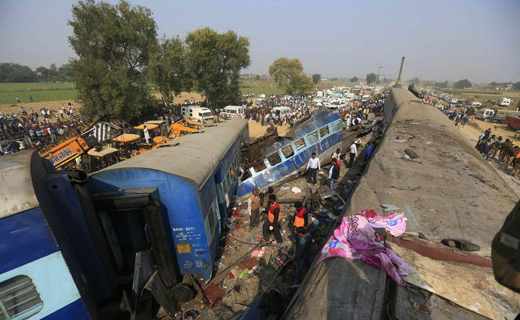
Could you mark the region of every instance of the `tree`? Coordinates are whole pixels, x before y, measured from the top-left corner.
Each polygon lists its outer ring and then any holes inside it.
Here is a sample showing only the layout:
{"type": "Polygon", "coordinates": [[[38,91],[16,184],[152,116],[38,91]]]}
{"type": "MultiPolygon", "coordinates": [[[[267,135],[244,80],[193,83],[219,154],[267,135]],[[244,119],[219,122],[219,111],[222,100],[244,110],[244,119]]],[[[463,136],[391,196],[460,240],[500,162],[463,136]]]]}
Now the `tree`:
{"type": "Polygon", "coordinates": [[[177,37],[172,39],[163,39],[163,40],[157,51],[152,57],[150,62],[149,71],[152,82],[158,86],[160,92],[168,104],[173,102],[173,97],[179,95],[183,90],[190,91],[192,84],[191,79],[187,71],[186,50],[183,41],[177,37]]]}
{"type": "Polygon", "coordinates": [[[470,88],[472,85],[470,81],[466,79],[462,79],[464,80],[460,80],[454,83],[453,87],[459,89],[470,88]]]}
{"type": "Polygon", "coordinates": [[[374,83],[376,81],[377,77],[378,76],[374,73],[370,73],[366,75],[366,80],[368,84],[374,83]]]}
{"type": "Polygon", "coordinates": [[[516,90],[520,91],[520,82],[517,82],[513,84],[513,88],[511,89],[516,90]]]}
{"type": "Polygon", "coordinates": [[[353,83],[357,83],[359,80],[359,78],[357,77],[352,77],[351,79],[350,77],[350,82],[353,83]]]}
{"type": "Polygon", "coordinates": [[[139,6],[131,6],[128,2],[122,1],[115,5],[92,0],[78,1],[72,8],[72,19],[68,23],[73,29],[73,35],[69,37],[69,41],[78,58],[71,60],[74,75],[73,80],[79,92],[78,96],[83,104],[82,113],[92,116],[99,112],[105,112],[112,116],[128,120],[138,116],[143,108],[149,105],[151,101],[144,73],[148,65],[152,53],[157,47],[156,24],[149,9],[139,6]]]}
{"type": "Polygon", "coordinates": [[[187,53],[187,66],[189,71],[194,79],[194,83],[198,91],[207,97],[209,103],[214,107],[221,108],[229,104],[239,103],[241,96],[239,87],[240,71],[249,66],[250,62],[249,49],[249,41],[246,37],[238,36],[235,32],[231,31],[220,34],[207,27],[189,33],[186,37],[187,53]]]}
{"type": "Polygon", "coordinates": [[[298,58],[292,59],[288,59],[283,57],[275,60],[269,68],[269,75],[272,77],[279,87],[283,88],[286,94],[305,94],[311,92],[314,88],[314,83],[310,77],[306,76],[303,72],[303,66],[298,58]]]}
{"type": "Polygon", "coordinates": [[[315,85],[319,83],[321,80],[321,74],[313,74],[312,77],[312,81],[315,85]]]}
{"type": "Polygon", "coordinates": [[[416,85],[414,86],[420,85],[421,81],[418,77],[415,77],[411,80],[411,84],[416,85]]]}
{"type": "Polygon", "coordinates": [[[67,64],[64,64],[58,68],[58,78],[60,81],[67,82],[71,82],[73,79],[73,68],[71,64],[69,63],[65,63],[67,64]]]}
{"type": "Polygon", "coordinates": [[[50,73],[48,68],[41,66],[37,68],[36,67],[36,71],[39,83],[40,82],[46,82],[50,80],[50,73]]]}
{"type": "Polygon", "coordinates": [[[439,88],[448,88],[448,81],[444,81],[446,82],[436,82],[434,83],[434,87],[439,88]]]}
{"type": "Polygon", "coordinates": [[[12,63],[0,63],[0,82],[12,82],[19,83],[36,82],[36,74],[30,67],[12,63]]]}

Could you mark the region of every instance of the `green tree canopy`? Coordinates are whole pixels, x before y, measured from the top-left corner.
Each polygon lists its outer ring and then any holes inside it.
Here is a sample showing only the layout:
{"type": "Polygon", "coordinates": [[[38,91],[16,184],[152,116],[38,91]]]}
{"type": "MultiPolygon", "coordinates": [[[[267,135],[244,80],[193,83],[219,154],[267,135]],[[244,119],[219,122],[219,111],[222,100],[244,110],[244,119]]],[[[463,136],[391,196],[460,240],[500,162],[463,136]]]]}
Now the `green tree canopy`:
{"type": "Polygon", "coordinates": [[[415,77],[411,80],[411,84],[417,85],[416,86],[421,84],[421,80],[417,77],[415,77]]]}
{"type": "Polygon", "coordinates": [[[319,83],[321,80],[321,74],[313,74],[312,77],[312,81],[315,85],[319,83]]]}
{"type": "Polygon", "coordinates": [[[466,79],[462,79],[464,80],[460,80],[454,83],[453,87],[459,89],[469,88],[473,86],[472,85],[470,81],[466,79]]]}
{"type": "Polygon", "coordinates": [[[269,74],[274,80],[278,86],[284,89],[285,93],[290,94],[304,94],[312,92],[314,88],[314,84],[311,78],[307,76],[303,73],[303,66],[297,58],[293,59],[289,59],[282,57],[275,60],[269,68],[269,74]]]}
{"type": "Polygon", "coordinates": [[[106,112],[112,116],[129,120],[139,115],[142,108],[150,104],[149,93],[144,73],[147,67],[152,53],[157,47],[157,35],[155,22],[149,9],[139,6],[131,6],[127,1],[121,1],[116,5],[90,0],[83,0],[72,7],[72,19],[68,22],[73,29],[73,35],[69,37],[69,41],[78,58],[72,60],[75,85],[79,92],[78,96],[83,104],[83,113],[92,116],[100,111],[106,112]]]}
{"type": "Polygon", "coordinates": [[[249,41],[246,37],[238,36],[235,32],[231,31],[220,34],[213,30],[207,27],[189,33],[186,37],[187,53],[187,66],[190,73],[192,74],[195,86],[199,92],[206,96],[211,106],[221,108],[227,105],[240,102],[241,95],[239,87],[240,71],[249,66],[250,62],[249,49],[249,41]]]}
{"type": "Polygon", "coordinates": [[[177,37],[170,39],[164,39],[150,61],[149,72],[152,82],[158,86],[159,91],[162,95],[167,103],[171,103],[173,101],[173,97],[178,95],[184,90],[189,91],[191,90],[192,82],[187,70],[186,51],[183,41],[177,37]]]}
{"type": "Polygon", "coordinates": [[[0,82],[14,82],[19,83],[36,82],[36,72],[32,71],[30,67],[17,64],[13,63],[0,63],[0,82]]]}
{"type": "Polygon", "coordinates": [[[377,76],[375,73],[370,73],[366,75],[366,80],[368,84],[372,84],[372,83],[376,82],[377,76]]]}
{"type": "Polygon", "coordinates": [[[355,83],[356,83],[360,80],[359,79],[358,77],[352,77],[351,79],[350,77],[350,82],[355,83]]]}

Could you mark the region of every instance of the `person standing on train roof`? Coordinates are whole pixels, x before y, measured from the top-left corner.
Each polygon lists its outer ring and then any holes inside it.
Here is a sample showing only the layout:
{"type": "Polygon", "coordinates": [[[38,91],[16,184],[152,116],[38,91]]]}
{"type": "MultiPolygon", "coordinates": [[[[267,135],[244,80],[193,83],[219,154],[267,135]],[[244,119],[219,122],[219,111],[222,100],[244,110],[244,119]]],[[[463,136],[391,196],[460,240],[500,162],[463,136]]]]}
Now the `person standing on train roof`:
{"type": "Polygon", "coordinates": [[[149,132],[145,124],[144,127],[143,131],[145,140],[148,145],[150,138],[149,132]]]}
{"type": "Polygon", "coordinates": [[[316,153],[314,152],[313,152],[306,168],[306,170],[308,170],[310,176],[309,179],[309,183],[313,183],[315,186],[317,182],[317,171],[321,169],[320,164],[320,160],[316,157],[316,153]]]}
{"type": "Polygon", "coordinates": [[[256,227],[258,226],[260,219],[260,202],[259,191],[258,189],[254,189],[248,201],[249,206],[250,210],[250,224],[249,229],[250,231],[256,227]]]}
{"type": "Polygon", "coordinates": [[[283,241],[280,230],[281,213],[279,204],[276,200],[276,195],[270,193],[268,201],[270,205],[268,212],[268,218],[265,222],[263,226],[263,237],[266,242],[270,241],[270,233],[273,233],[277,243],[283,243],[283,241]]]}

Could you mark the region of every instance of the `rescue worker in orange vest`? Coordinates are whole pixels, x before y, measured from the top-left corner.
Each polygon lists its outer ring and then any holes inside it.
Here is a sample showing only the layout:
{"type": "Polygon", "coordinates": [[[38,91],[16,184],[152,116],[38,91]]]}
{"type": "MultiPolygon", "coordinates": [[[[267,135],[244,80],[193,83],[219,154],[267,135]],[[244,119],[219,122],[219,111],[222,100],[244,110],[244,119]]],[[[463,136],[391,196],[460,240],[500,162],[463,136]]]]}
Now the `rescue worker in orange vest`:
{"type": "Polygon", "coordinates": [[[293,219],[293,223],[290,225],[293,233],[295,233],[295,230],[300,227],[307,229],[309,225],[308,211],[306,209],[299,200],[294,204],[295,212],[293,219]]]}
{"type": "Polygon", "coordinates": [[[268,213],[268,217],[263,226],[263,237],[266,242],[270,241],[270,233],[273,233],[278,244],[283,242],[280,231],[281,212],[279,203],[276,200],[276,195],[270,194],[268,198],[269,206],[268,213]]]}

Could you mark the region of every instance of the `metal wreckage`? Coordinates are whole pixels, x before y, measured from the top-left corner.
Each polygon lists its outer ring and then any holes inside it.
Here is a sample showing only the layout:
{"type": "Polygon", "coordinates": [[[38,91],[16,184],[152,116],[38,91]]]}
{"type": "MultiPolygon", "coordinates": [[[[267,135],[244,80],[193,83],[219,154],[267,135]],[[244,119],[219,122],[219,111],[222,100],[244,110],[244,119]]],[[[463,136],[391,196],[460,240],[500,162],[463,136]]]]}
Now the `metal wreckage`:
{"type": "Polygon", "coordinates": [[[237,190],[237,196],[243,196],[251,192],[256,188],[263,188],[281,183],[290,177],[300,175],[305,171],[305,167],[312,154],[316,153],[322,165],[329,164],[332,153],[338,149],[345,150],[357,139],[369,133],[375,126],[381,122],[382,118],[374,118],[367,124],[354,126],[347,129],[338,112],[322,107],[311,116],[306,117],[295,123],[285,136],[279,136],[276,127],[269,128],[267,133],[262,137],[242,147],[242,162],[241,167],[243,171],[237,190]]]}

